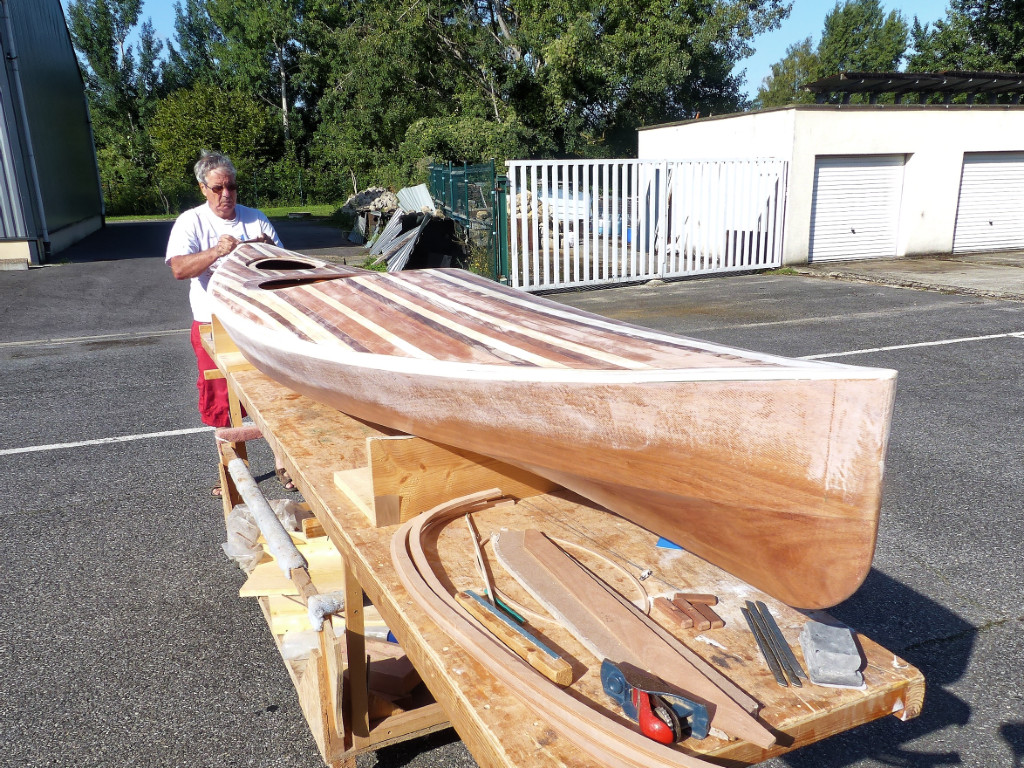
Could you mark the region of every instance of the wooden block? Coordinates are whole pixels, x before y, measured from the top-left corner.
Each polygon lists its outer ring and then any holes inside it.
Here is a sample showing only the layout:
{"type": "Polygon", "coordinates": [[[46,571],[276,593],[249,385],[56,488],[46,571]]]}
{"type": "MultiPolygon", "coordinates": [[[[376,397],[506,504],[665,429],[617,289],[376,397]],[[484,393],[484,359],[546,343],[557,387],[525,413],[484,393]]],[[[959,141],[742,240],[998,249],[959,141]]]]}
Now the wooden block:
{"type": "Polygon", "coordinates": [[[573,674],[571,665],[518,625],[510,618],[503,616],[498,610],[465,592],[459,592],[455,596],[460,605],[464,608],[513,651],[547,678],[559,685],[566,686],[572,682],[573,674]]]}
{"type": "MultiPolygon", "coordinates": [[[[239,594],[243,597],[255,597],[269,595],[295,595],[299,592],[293,581],[285,576],[275,561],[272,559],[257,565],[241,588],[239,594]]],[[[310,576],[320,593],[339,591],[344,588],[343,562],[339,552],[325,549],[315,552],[310,552],[304,555],[309,563],[310,576]]]]}
{"type": "Polygon", "coordinates": [[[450,499],[497,487],[507,496],[523,498],[549,492],[557,487],[554,483],[488,457],[452,448],[411,436],[368,437],[367,444],[372,472],[373,494],[375,500],[399,497],[398,522],[403,522],[450,499]]]}
{"type": "Polygon", "coordinates": [[[211,319],[210,327],[211,339],[211,343],[213,354],[210,356],[225,354],[239,351],[238,347],[231,338],[215,314],[211,319]]]}
{"type": "Polygon", "coordinates": [[[316,517],[308,517],[302,519],[301,524],[302,532],[306,539],[325,537],[326,533],[322,525],[316,517]]]}
{"type": "Polygon", "coordinates": [[[449,499],[496,487],[500,487],[506,495],[516,498],[525,498],[554,490],[557,486],[549,481],[485,456],[455,449],[415,437],[382,435],[367,438],[368,467],[334,472],[335,484],[367,517],[375,527],[397,525],[449,499]]]}
{"type": "Polygon", "coordinates": [[[674,597],[683,599],[695,606],[699,604],[713,606],[718,604],[718,599],[716,595],[710,594],[676,593],[674,597]]]}
{"type": "Polygon", "coordinates": [[[670,628],[676,627],[685,629],[693,626],[693,622],[689,615],[680,610],[673,602],[664,597],[656,597],[652,602],[652,615],[670,628]]]}
{"type": "MultiPolygon", "coordinates": [[[[368,673],[368,690],[400,699],[409,694],[421,681],[420,676],[400,645],[367,637],[365,641],[365,652],[369,656],[368,673]]],[[[344,666],[348,667],[345,643],[337,643],[336,647],[344,666]]]]}
{"type": "Polygon", "coordinates": [[[696,611],[702,615],[710,624],[709,629],[715,629],[725,627],[725,622],[708,604],[702,603],[691,603],[696,611]]]}
{"type": "Polygon", "coordinates": [[[692,605],[687,601],[679,597],[674,597],[672,603],[692,620],[693,628],[699,631],[707,630],[711,628],[711,621],[702,614],[692,605]]]}

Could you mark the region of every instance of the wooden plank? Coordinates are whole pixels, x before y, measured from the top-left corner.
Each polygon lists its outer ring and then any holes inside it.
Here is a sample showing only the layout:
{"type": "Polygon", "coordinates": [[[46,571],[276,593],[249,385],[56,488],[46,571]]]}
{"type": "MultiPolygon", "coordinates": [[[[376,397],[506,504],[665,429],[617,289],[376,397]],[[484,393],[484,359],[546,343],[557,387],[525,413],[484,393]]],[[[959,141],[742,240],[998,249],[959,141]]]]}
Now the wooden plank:
{"type": "MultiPolygon", "coordinates": [[[[258,564],[238,592],[241,597],[255,597],[269,595],[297,595],[298,591],[293,581],[285,576],[274,559],[258,564]]],[[[318,591],[322,593],[334,592],[344,589],[344,562],[338,551],[321,550],[309,554],[307,558],[311,577],[318,591]]]]}
{"type": "MultiPolygon", "coordinates": [[[[367,686],[370,691],[398,698],[406,696],[421,682],[420,676],[405,652],[398,644],[366,637],[364,639],[365,653],[369,660],[366,666],[367,672],[367,686]]],[[[347,668],[348,652],[344,645],[339,642],[338,651],[340,663],[347,668]]]]}

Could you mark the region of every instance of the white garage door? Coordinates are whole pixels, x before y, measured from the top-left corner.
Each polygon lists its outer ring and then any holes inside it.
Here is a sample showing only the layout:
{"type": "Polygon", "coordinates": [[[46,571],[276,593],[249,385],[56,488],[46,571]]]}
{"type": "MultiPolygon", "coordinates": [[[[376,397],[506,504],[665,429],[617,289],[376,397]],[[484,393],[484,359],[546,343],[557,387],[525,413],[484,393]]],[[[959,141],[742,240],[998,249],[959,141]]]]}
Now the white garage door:
{"type": "Polygon", "coordinates": [[[965,153],[964,157],[953,246],[953,253],[1024,249],[1024,153],[965,153]]]}
{"type": "Polygon", "coordinates": [[[884,155],[886,156],[816,157],[812,206],[809,260],[818,262],[831,260],[892,257],[896,255],[899,216],[905,159],[905,155],[884,155]]]}

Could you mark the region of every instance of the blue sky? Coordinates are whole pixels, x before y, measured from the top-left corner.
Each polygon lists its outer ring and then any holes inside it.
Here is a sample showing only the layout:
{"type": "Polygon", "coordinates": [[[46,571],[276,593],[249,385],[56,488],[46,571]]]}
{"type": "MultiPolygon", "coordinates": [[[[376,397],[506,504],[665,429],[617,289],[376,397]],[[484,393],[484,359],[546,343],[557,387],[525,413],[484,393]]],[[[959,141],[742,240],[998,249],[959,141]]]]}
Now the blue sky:
{"type": "MultiPolygon", "coordinates": [[[[819,42],[825,16],[835,6],[834,2],[814,2],[810,0],[794,0],[790,15],[779,29],[755,38],[752,44],[756,51],[754,55],[740,62],[739,67],[746,69],[747,95],[755,95],[762,80],[770,74],[772,64],[781,60],[789,46],[810,36],[815,46],[819,42]]],[[[944,18],[948,0],[902,0],[902,2],[882,3],[887,13],[893,10],[900,11],[910,27],[915,15],[924,24],[944,18]]]]}
{"type": "MultiPolygon", "coordinates": [[[[771,65],[783,57],[788,46],[810,36],[816,45],[820,37],[825,14],[834,7],[834,2],[823,2],[811,0],[795,0],[789,17],[778,30],[756,37],[752,44],[757,53],[739,63],[739,68],[746,70],[746,93],[752,97],[763,79],[769,75],[771,65]]],[[[902,0],[898,3],[883,3],[886,11],[899,10],[910,23],[915,15],[923,22],[932,22],[945,16],[947,0],[902,0]]],[[[152,19],[158,37],[171,38],[174,34],[173,22],[174,18],[173,2],[169,0],[144,0],[141,17],[152,19]]],[[[61,0],[66,7],[67,0],[61,0]]]]}

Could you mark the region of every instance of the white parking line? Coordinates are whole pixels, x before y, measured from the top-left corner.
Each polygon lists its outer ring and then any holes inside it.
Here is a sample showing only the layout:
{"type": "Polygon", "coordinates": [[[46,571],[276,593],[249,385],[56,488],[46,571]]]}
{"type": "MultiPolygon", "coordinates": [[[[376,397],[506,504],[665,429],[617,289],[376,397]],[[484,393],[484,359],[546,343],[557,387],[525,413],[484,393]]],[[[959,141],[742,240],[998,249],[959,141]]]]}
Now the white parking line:
{"type": "Polygon", "coordinates": [[[0,348],[39,345],[61,345],[102,341],[123,340],[165,336],[190,333],[190,328],[148,332],[122,333],[109,334],[75,337],[40,339],[9,342],[0,342],[0,348]]]}
{"type": "Polygon", "coordinates": [[[130,435],[82,441],[7,449],[0,449],[0,456],[47,451],[104,444],[126,442],[164,437],[169,437],[194,434],[204,432],[213,431],[214,427],[202,427],[142,434],[130,435]]]}
{"type": "Polygon", "coordinates": [[[937,346],[960,343],[1005,338],[1011,337],[1024,338],[1024,331],[1008,333],[940,340],[934,341],[854,350],[843,352],[821,354],[804,356],[798,359],[811,360],[831,358],[880,352],[921,347],[937,346]]]}

